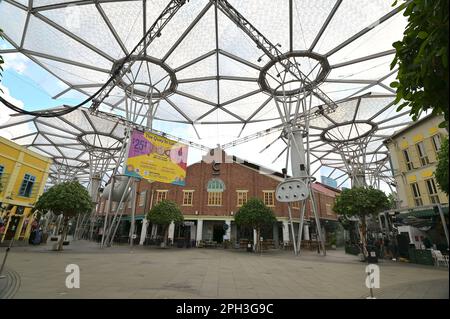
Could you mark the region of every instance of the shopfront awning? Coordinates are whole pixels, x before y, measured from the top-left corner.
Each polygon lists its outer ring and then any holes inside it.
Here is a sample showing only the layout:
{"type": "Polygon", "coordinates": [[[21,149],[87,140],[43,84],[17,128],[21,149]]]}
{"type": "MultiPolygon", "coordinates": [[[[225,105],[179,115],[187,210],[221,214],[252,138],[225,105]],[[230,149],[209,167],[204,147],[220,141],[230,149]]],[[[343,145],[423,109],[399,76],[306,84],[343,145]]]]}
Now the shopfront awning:
{"type": "MultiPolygon", "coordinates": [[[[428,208],[424,209],[420,209],[408,212],[409,213],[402,213],[396,217],[402,219],[410,217],[423,218],[427,218],[432,217],[439,216],[439,211],[432,208],[428,208]]],[[[448,216],[449,212],[449,208],[447,205],[446,207],[442,207],[443,214],[447,216],[448,216]]]]}
{"type": "MultiPolygon", "coordinates": [[[[142,220],[145,218],[145,215],[139,215],[135,216],[135,221],[142,220]]],[[[121,221],[131,221],[131,216],[122,216],[121,221]]]]}

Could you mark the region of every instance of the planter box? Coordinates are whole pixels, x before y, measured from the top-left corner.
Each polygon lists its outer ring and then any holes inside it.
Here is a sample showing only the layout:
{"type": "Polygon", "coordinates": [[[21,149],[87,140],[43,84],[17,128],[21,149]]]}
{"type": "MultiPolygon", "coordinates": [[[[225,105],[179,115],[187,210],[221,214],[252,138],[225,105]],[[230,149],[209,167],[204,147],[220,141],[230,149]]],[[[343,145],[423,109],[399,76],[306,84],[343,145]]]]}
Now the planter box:
{"type": "Polygon", "coordinates": [[[409,258],[412,264],[413,263],[425,265],[434,265],[434,261],[432,255],[431,250],[426,249],[420,250],[414,248],[410,248],[409,251],[409,258]]]}
{"type": "Polygon", "coordinates": [[[345,253],[347,254],[358,255],[360,252],[360,250],[358,246],[354,245],[348,246],[350,245],[346,245],[345,248],[345,253]]]}

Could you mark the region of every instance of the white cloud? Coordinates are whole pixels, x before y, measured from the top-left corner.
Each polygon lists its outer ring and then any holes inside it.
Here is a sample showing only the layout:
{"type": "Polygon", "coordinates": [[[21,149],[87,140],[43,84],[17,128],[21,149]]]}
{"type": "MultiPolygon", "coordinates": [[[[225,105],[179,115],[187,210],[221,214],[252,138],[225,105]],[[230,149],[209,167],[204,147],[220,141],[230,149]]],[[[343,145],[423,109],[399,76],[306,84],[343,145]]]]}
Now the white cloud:
{"type": "Polygon", "coordinates": [[[4,65],[4,69],[7,70],[12,70],[20,74],[24,74],[27,69],[28,69],[30,61],[27,57],[19,53],[9,53],[3,55],[4,61],[5,61],[4,65]]]}
{"type": "MultiPolygon", "coordinates": [[[[23,108],[24,106],[23,101],[17,99],[11,96],[8,88],[0,84],[0,96],[12,103],[18,107],[23,108]]],[[[0,102],[0,126],[6,123],[15,112],[10,109],[0,102]]],[[[10,128],[0,129],[0,136],[8,139],[12,139],[18,133],[14,134],[14,129],[10,128]]]]}

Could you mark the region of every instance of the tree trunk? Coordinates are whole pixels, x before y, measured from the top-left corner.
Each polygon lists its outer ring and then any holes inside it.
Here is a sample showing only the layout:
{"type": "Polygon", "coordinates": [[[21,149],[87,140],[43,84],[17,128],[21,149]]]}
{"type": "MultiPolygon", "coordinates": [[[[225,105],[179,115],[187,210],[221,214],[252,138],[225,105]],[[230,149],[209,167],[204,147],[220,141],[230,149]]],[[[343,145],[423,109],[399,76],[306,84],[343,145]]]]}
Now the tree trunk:
{"type": "Polygon", "coordinates": [[[256,252],[259,253],[261,252],[261,248],[260,235],[260,228],[256,228],[256,252]]]}
{"type": "Polygon", "coordinates": [[[62,251],[63,249],[63,243],[67,234],[68,222],[68,218],[64,217],[63,218],[64,220],[63,229],[60,240],[59,240],[58,244],[57,251],[62,251]]]}
{"type": "Polygon", "coordinates": [[[361,218],[360,236],[361,238],[362,248],[362,252],[365,258],[369,257],[368,256],[367,245],[366,237],[367,233],[366,220],[365,216],[361,218]]]}
{"type": "Polygon", "coordinates": [[[168,225],[164,225],[163,227],[164,230],[163,235],[164,233],[163,238],[163,247],[165,248],[167,247],[168,235],[168,229],[169,229],[168,225]]]}

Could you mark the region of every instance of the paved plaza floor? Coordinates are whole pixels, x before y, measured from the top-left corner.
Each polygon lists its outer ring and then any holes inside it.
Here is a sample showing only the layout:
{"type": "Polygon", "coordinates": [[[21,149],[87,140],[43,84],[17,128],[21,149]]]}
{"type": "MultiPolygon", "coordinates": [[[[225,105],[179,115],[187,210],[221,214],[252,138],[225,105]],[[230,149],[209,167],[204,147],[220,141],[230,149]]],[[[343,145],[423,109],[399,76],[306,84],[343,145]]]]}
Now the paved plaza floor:
{"type": "MultiPolygon", "coordinates": [[[[13,247],[7,259],[6,278],[0,280],[0,298],[7,298],[210,298],[263,298],[267,299],[288,298],[359,298],[366,298],[370,293],[365,284],[366,277],[365,270],[366,264],[358,261],[356,256],[346,255],[342,250],[328,251],[327,257],[319,256],[316,252],[304,251],[301,256],[294,256],[292,251],[270,250],[260,255],[232,249],[208,249],[200,248],[184,249],[174,248],[164,249],[138,246],[131,249],[127,245],[101,249],[96,243],[84,241],[74,241],[61,252],[50,251],[50,246],[35,246],[13,247]],[[66,278],[69,274],[65,272],[67,264],[77,264],[80,269],[80,288],[66,289],[66,278]]],[[[449,269],[387,261],[382,261],[378,264],[380,268],[380,288],[373,291],[376,298],[449,298],[449,269]]],[[[2,259],[5,251],[5,247],[0,247],[0,258],[2,259]]]]}

